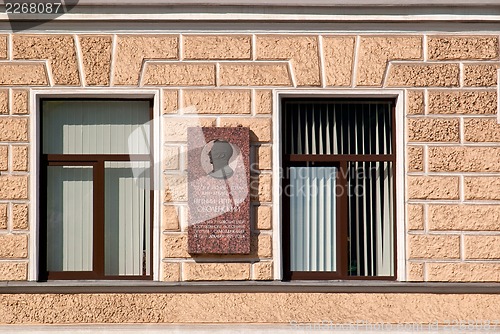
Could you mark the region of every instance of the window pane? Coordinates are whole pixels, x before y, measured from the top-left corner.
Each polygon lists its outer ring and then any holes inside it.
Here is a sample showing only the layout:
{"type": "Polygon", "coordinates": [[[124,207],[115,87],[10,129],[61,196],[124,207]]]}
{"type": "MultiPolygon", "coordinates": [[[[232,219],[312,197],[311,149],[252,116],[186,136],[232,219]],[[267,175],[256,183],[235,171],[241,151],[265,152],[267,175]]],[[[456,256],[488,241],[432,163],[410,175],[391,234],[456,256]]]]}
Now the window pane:
{"type": "Polygon", "coordinates": [[[47,181],[47,270],[52,271],[92,271],[92,236],[93,230],[92,226],[93,214],[93,170],[91,166],[49,166],[47,181]]]}
{"type": "Polygon", "coordinates": [[[150,186],[149,161],[133,161],[129,162],[105,162],[105,275],[150,275],[150,270],[150,200],[150,186]]]}
{"type": "Polygon", "coordinates": [[[336,251],[335,247],[336,229],[336,167],[290,167],[290,217],[291,271],[336,271],[336,251]]]}
{"type": "Polygon", "coordinates": [[[149,154],[149,140],[150,136],[149,123],[150,119],[149,108],[149,101],[43,101],[43,153],[48,154],[149,154]]]}
{"type": "Polygon", "coordinates": [[[390,276],[394,274],[394,234],[393,181],[392,162],[354,162],[349,164],[349,174],[348,178],[349,196],[349,275],[356,276],[390,276]]]}
{"type": "Polygon", "coordinates": [[[391,110],[391,103],[321,103],[285,102],[284,125],[283,129],[285,136],[285,154],[392,154],[392,144],[391,129],[392,125],[391,110]]]}

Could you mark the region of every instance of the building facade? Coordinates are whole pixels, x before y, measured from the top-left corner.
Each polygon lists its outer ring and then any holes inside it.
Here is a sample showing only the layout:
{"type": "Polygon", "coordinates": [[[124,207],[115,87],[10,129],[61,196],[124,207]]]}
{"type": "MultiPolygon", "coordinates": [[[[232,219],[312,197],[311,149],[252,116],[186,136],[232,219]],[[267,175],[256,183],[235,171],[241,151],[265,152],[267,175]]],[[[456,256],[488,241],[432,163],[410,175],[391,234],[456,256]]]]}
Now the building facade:
{"type": "MultiPolygon", "coordinates": [[[[491,306],[499,303],[500,261],[500,127],[498,119],[498,76],[500,7],[490,0],[473,5],[456,1],[449,3],[366,1],[353,6],[318,1],[309,6],[256,3],[202,5],[195,1],[179,4],[169,1],[152,2],[147,6],[107,6],[83,0],[68,13],[49,21],[43,17],[2,15],[0,39],[0,281],[0,324],[106,323],[307,323],[322,322],[438,322],[499,320],[500,313],[491,306]],[[249,128],[248,165],[241,177],[247,179],[249,206],[243,214],[249,225],[249,252],[190,252],[190,222],[198,195],[191,187],[189,156],[204,153],[188,139],[189,128],[249,128]]],[[[207,199],[200,207],[214,208],[207,199]]]]}

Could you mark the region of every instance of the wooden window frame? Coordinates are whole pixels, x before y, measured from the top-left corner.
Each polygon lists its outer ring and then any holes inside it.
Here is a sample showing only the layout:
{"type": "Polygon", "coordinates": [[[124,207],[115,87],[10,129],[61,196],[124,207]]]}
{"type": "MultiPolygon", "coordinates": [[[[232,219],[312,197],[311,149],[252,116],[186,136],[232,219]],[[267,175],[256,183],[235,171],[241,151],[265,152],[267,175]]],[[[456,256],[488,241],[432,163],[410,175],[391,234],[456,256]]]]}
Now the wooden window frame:
{"type": "MultiPolygon", "coordinates": [[[[281,155],[283,168],[285,172],[281,183],[282,189],[286,189],[289,184],[288,171],[289,167],[312,165],[313,166],[323,166],[338,167],[336,182],[340,186],[336,188],[337,221],[336,228],[336,255],[337,271],[333,272],[319,271],[291,271],[290,214],[290,199],[283,191],[282,210],[282,225],[283,281],[298,280],[382,280],[395,281],[397,277],[397,241],[396,188],[396,99],[392,98],[341,98],[329,97],[309,98],[291,97],[282,99],[281,112],[284,116],[287,102],[295,102],[316,104],[321,103],[336,103],[359,104],[372,102],[379,103],[391,103],[391,134],[392,146],[391,154],[286,154],[284,148],[281,155]],[[346,178],[349,162],[392,162],[393,192],[393,257],[394,271],[392,276],[349,276],[348,271],[348,223],[348,182],[346,178]]],[[[286,144],[285,132],[281,131],[280,142],[286,144]]],[[[281,129],[289,125],[285,123],[285,117],[281,117],[281,129]]]]}
{"type": "MultiPolygon", "coordinates": [[[[93,202],[92,271],[47,271],[47,196],[42,196],[39,205],[40,228],[39,241],[39,281],[56,280],[153,280],[153,247],[154,193],[153,187],[154,181],[154,173],[150,173],[150,212],[149,223],[150,233],[149,240],[150,250],[148,255],[150,260],[149,274],[137,275],[105,275],[105,226],[104,222],[105,216],[105,162],[114,161],[126,162],[133,161],[150,161],[150,168],[153,168],[154,152],[153,131],[150,131],[150,154],[45,154],[41,151],[40,167],[39,171],[40,189],[47,191],[48,166],[93,166],[93,202]]],[[[50,101],[106,101],[110,102],[129,101],[147,101],[149,105],[149,119],[153,120],[153,100],[145,98],[118,99],[106,98],[41,98],[40,102],[40,128],[43,129],[43,102],[50,101]]],[[[40,133],[40,147],[43,147],[43,131],[40,133]]]]}

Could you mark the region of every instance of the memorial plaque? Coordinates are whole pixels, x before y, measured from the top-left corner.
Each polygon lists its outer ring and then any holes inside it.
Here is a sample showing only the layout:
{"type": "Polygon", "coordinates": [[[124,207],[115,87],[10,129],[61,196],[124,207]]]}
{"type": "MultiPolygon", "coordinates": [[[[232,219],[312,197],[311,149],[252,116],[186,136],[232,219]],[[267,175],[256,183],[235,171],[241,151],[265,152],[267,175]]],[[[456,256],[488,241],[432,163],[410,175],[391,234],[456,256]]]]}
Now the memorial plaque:
{"type": "Polygon", "coordinates": [[[249,129],[244,127],[228,128],[213,128],[192,127],[188,129],[188,203],[189,207],[188,244],[188,252],[194,254],[250,254],[250,197],[249,184],[250,180],[249,161],[249,129]]]}

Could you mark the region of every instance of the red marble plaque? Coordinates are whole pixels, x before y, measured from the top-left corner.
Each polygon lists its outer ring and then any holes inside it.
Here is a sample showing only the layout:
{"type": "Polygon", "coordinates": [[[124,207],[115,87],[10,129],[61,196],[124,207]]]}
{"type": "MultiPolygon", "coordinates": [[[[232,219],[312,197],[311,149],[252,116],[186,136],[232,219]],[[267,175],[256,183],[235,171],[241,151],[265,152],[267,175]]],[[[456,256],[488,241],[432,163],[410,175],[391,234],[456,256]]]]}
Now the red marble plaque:
{"type": "Polygon", "coordinates": [[[228,128],[213,128],[192,127],[188,129],[188,201],[189,209],[188,242],[188,252],[194,254],[250,254],[250,181],[249,158],[249,128],[242,127],[228,128]]]}

